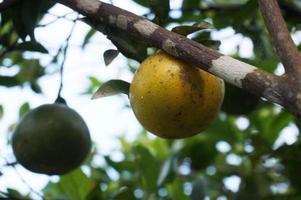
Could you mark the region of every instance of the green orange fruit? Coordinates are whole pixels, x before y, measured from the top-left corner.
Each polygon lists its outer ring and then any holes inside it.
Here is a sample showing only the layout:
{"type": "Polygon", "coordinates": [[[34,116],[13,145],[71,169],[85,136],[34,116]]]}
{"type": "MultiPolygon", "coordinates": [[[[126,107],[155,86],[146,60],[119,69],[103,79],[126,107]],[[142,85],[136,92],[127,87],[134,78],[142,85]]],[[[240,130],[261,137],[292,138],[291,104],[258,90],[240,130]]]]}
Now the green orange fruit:
{"type": "Polygon", "coordinates": [[[28,112],[22,119],[18,125],[12,136],[12,145],[14,154],[18,162],[23,166],[32,172],[48,174],[49,175],[61,175],[69,172],[81,165],[90,152],[91,146],[91,140],[88,128],[84,121],[77,112],[63,104],[59,104],[48,104],[42,105],[28,112]]]}

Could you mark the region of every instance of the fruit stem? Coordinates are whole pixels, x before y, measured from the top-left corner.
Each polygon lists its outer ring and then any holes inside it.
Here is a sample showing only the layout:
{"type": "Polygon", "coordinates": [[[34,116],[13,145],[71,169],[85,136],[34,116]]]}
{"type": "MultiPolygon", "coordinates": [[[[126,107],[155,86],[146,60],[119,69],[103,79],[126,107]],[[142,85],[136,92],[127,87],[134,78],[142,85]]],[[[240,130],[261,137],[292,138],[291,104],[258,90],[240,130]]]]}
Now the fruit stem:
{"type": "Polygon", "coordinates": [[[66,104],[66,102],[61,96],[62,89],[63,87],[63,83],[64,67],[67,56],[67,52],[69,47],[69,42],[74,31],[76,25],[76,21],[78,20],[79,15],[78,13],[76,17],[73,21],[72,19],[73,23],[71,30],[68,36],[65,41],[65,46],[60,48],[60,52],[61,50],[63,54],[63,59],[60,68],[60,83],[57,97],[55,101],[55,103],[61,103],[66,104]]]}

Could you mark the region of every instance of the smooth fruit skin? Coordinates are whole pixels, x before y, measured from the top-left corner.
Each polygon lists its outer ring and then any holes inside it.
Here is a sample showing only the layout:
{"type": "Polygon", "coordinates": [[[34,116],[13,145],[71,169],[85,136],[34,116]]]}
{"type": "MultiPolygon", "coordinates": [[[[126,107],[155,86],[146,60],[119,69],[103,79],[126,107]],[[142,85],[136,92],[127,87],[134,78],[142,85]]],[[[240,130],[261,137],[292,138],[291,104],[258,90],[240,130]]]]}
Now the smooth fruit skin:
{"type": "Polygon", "coordinates": [[[145,129],[160,137],[167,138],[183,138],[195,135],[206,129],[216,117],[220,109],[224,95],[224,81],[204,71],[190,65],[163,52],[159,52],[147,58],[140,66],[135,75],[130,87],[130,102],[135,116],[145,129]]]}
{"type": "Polygon", "coordinates": [[[30,111],[25,115],[18,125],[12,136],[12,145],[14,154],[18,162],[23,166],[32,172],[48,174],[49,175],[61,175],[71,171],[81,165],[81,164],[90,153],[91,145],[91,141],[88,128],[84,121],[78,113],[72,109],[62,104],[45,104],[30,111]]]}

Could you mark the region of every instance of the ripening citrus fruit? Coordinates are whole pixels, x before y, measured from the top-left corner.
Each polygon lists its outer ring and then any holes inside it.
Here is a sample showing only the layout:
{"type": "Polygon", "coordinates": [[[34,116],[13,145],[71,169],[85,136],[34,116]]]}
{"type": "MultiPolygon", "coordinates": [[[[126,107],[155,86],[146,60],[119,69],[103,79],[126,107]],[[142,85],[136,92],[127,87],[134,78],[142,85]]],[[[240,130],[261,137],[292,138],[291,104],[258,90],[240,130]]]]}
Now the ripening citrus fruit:
{"type": "Polygon", "coordinates": [[[195,135],[206,129],[215,118],[220,110],[224,95],[224,81],[204,71],[190,65],[163,52],[159,52],[147,58],[140,66],[135,75],[130,87],[130,102],[135,115],[144,128],[160,137],[167,138],[183,138],[195,135]]]}
{"type": "Polygon", "coordinates": [[[89,131],[84,121],[79,114],[72,109],[62,104],[45,104],[30,111],[25,115],[18,125],[12,136],[12,145],[14,153],[18,162],[29,170],[38,173],[43,173],[51,175],[57,174],[59,175],[64,174],[80,166],[81,164],[88,155],[91,147],[91,141],[89,131]]]}

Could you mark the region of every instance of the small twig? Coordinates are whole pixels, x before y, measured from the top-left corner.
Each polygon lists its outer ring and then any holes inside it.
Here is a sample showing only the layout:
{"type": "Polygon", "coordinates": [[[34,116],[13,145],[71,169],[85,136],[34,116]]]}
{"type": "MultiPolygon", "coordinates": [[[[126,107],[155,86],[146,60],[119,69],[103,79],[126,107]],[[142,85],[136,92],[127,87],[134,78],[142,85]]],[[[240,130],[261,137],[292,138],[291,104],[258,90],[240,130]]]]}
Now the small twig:
{"type": "Polygon", "coordinates": [[[14,166],[18,164],[16,161],[14,162],[7,163],[9,162],[5,163],[4,167],[5,166],[6,167],[10,166],[14,166]]]}
{"type": "Polygon", "coordinates": [[[280,57],[283,64],[288,75],[297,79],[300,79],[301,75],[301,56],[297,48],[292,39],[282,15],[277,0],[258,0],[259,6],[265,22],[267,28],[271,36],[272,40],[277,52],[280,57]]]}
{"type": "Polygon", "coordinates": [[[39,24],[35,27],[39,28],[42,28],[54,23],[61,19],[62,19],[74,22],[74,19],[68,18],[67,16],[71,14],[72,14],[76,13],[73,11],[71,12],[69,12],[63,15],[57,15],[53,13],[47,12],[47,15],[49,15],[55,18],[55,19],[47,23],[43,24],[39,24]]]}
{"type": "Polygon", "coordinates": [[[60,84],[58,92],[57,99],[60,99],[61,97],[61,93],[63,86],[63,77],[64,67],[66,59],[67,52],[69,47],[69,42],[74,31],[76,24],[76,22],[79,16],[79,13],[76,18],[76,19],[73,20],[73,25],[69,34],[67,38],[66,39],[65,43],[66,43],[64,48],[62,48],[63,56],[63,60],[60,67],[60,84]]]}
{"type": "Polygon", "coordinates": [[[72,22],[75,20],[71,19],[70,19],[66,17],[68,14],[61,16],[54,16],[57,18],[53,20],[44,24],[39,24],[35,27],[39,28],[43,28],[56,22],[61,19],[68,20],[68,21],[72,21],[72,22]]]}
{"type": "Polygon", "coordinates": [[[0,4],[0,12],[1,12],[11,7],[16,4],[19,0],[5,0],[1,3],[0,4]]]}
{"type": "Polygon", "coordinates": [[[35,194],[41,198],[42,199],[44,199],[43,195],[38,192],[31,187],[30,185],[23,177],[16,168],[16,163],[18,162],[10,162],[4,157],[2,157],[5,162],[6,162],[5,166],[9,166],[13,168],[20,179],[24,185],[26,185],[30,191],[30,192],[35,194]]]}

